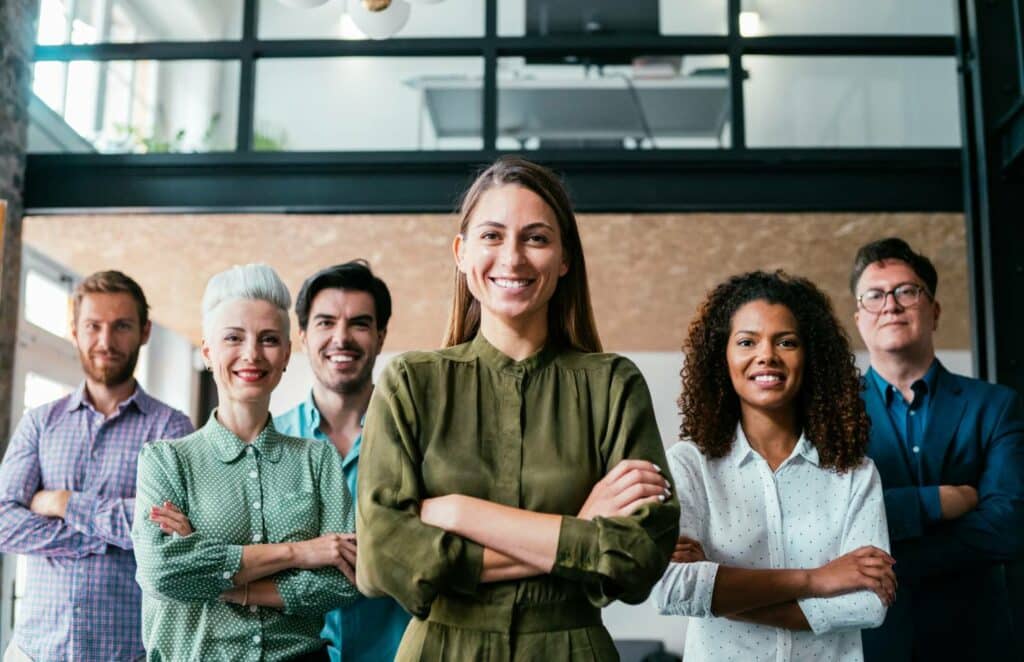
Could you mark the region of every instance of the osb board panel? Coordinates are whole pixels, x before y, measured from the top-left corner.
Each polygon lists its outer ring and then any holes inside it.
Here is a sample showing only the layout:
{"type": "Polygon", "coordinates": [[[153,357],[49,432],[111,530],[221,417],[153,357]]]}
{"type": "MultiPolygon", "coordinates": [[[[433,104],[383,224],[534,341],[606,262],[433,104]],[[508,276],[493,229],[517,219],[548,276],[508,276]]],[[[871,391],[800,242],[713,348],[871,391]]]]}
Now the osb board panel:
{"type": "MultiPolygon", "coordinates": [[[[703,293],[729,275],[752,269],[784,269],[811,278],[832,296],[839,314],[859,347],[852,321],[853,303],[847,289],[849,266],[856,248],[866,241],[896,234],[934,259],[940,275],[938,298],[944,307],[936,343],[942,349],[968,349],[969,333],[965,229],[961,214],[618,214],[580,216],[580,221],[598,324],[605,347],[621,351],[676,351],[703,293]]],[[[436,347],[443,332],[452,284],[451,239],[457,226],[454,217],[439,215],[179,215],[57,216],[27,218],[24,230],[24,242],[81,275],[105,268],[121,269],[138,280],[151,300],[154,319],[198,343],[200,336],[200,300],[208,276],[235,264],[264,260],[276,268],[294,294],[306,275],[323,266],[359,257],[366,258],[391,288],[396,307],[387,342],[390,350],[436,347]]]]}

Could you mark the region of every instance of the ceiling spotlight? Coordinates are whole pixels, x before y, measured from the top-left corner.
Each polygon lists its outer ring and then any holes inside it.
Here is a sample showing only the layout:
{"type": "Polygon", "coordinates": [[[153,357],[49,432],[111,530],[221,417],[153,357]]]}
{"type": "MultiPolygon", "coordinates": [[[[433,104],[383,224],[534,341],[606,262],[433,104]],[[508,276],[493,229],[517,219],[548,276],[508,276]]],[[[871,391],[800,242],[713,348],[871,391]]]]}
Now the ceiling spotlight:
{"type": "Polygon", "coordinates": [[[742,11],[739,16],[739,27],[741,36],[746,37],[753,37],[761,34],[761,24],[759,12],[754,11],[742,11]]]}
{"type": "Polygon", "coordinates": [[[348,5],[348,13],[353,23],[365,34],[372,39],[384,39],[390,37],[403,28],[409,19],[411,6],[403,0],[363,0],[359,2],[353,2],[348,5]],[[380,9],[371,9],[370,5],[385,5],[380,9]]]}

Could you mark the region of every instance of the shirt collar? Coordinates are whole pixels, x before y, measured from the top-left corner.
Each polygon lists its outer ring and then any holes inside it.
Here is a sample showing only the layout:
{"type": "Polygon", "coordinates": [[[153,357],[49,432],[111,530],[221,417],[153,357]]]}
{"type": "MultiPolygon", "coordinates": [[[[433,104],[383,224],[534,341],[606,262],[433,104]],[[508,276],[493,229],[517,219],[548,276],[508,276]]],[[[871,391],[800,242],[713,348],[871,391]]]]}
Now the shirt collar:
{"type": "MultiPolygon", "coordinates": [[[[939,369],[938,370],[939,363],[938,359],[934,359],[923,377],[915,381],[912,385],[912,389],[915,393],[915,399],[919,397],[927,396],[935,393],[936,385],[939,369]]],[[[880,393],[886,406],[891,405],[894,396],[896,392],[896,388],[888,382],[872,367],[868,371],[880,393]]]]}
{"type": "MultiPolygon", "coordinates": [[[[152,413],[154,405],[154,401],[152,397],[147,394],[140,384],[136,380],[134,392],[126,399],[118,404],[118,412],[123,411],[126,406],[133,405],[144,415],[152,413]]],[[[86,387],[86,383],[84,379],[70,396],[67,403],[66,412],[70,413],[84,406],[93,409],[92,404],[88,401],[86,387]]]]}
{"type": "Polygon", "coordinates": [[[321,415],[316,405],[312,389],[311,389],[304,403],[304,410],[303,414],[306,418],[307,429],[314,431],[318,429],[321,421],[321,415]]]}
{"type": "Polygon", "coordinates": [[[476,356],[495,369],[516,374],[525,374],[530,373],[546,366],[557,353],[550,343],[531,356],[519,361],[511,358],[492,345],[479,330],[471,343],[471,350],[476,356]]]}
{"type": "MultiPolygon", "coordinates": [[[[311,434],[318,433],[322,416],[315,402],[312,388],[303,404],[305,411],[301,414],[306,417],[306,423],[311,434]]],[[[360,453],[362,438],[362,431],[354,440],[349,452],[345,455],[342,466],[346,466],[352,462],[356,461],[360,453]]],[[[366,414],[364,412],[360,419],[360,428],[365,427],[365,422],[366,414]]],[[[328,439],[326,443],[331,443],[328,439]]]]}
{"type": "MultiPolygon", "coordinates": [[[[731,462],[737,467],[741,466],[748,460],[759,455],[751,447],[740,424],[738,422],[735,438],[728,456],[731,462]]],[[[779,467],[783,466],[798,455],[816,466],[820,466],[820,459],[817,449],[802,432],[792,453],[779,467]]]]}
{"type": "Polygon", "coordinates": [[[222,462],[227,463],[235,461],[251,446],[259,456],[273,462],[277,462],[281,456],[281,436],[274,427],[272,417],[268,414],[267,424],[253,442],[247,444],[236,435],[221,424],[216,417],[217,409],[213,410],[208,421],[202,430],[203,434],[213,446],[217,455],[222,462]]]}

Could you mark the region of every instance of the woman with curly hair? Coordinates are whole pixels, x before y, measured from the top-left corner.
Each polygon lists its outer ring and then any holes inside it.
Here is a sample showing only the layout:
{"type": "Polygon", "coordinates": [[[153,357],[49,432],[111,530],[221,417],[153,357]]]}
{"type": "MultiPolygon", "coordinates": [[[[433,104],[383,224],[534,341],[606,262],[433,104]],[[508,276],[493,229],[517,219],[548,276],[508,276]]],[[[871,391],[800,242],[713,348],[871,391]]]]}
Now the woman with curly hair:
{"type": "Polygon", "coordinates": [[[680,537],[668,569],[655,590],[661,613],[695,617],[687,631],[685,660],[863,660],[859,629],[880,626],[895,592],[881,484],[875,466],[865,457],[870,424],[859,396],[860,382],[847,337],[834,316],[828,297],[808,280],[779,273],[754,272],[736,276],[715,288],[701,305],[686,340],[680,403],[683,441],[670,449],[668,459],[681,504],[680,537]]]}

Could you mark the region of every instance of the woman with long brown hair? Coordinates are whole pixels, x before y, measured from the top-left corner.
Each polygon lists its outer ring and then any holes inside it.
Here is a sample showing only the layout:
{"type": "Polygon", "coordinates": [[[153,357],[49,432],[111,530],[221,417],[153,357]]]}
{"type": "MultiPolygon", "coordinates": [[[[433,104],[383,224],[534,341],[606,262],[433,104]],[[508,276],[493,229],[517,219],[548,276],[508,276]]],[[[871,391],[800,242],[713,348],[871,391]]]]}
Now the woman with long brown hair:
{"type": "Polygon", "coordinates": [[[398,660],[617,660],[613,643],[601,623],[600,608],[611,601],[642,602],[664,569],[676,538],[678,509],[669,484],[659,473],[665,458],[646,385],[636,366],[620,356],[602,353],[590,303],[585,263],[577,225],[565,189],[549,170],[510,156],[485,169],[464,197],[459,232],[453,243],[457,280],[444,350],[408,353],[391,362],[376,389],[367,414],[357,525],[360,540],[356,574],[363,592],[391,594],[414,615],[399,650],[398,660]]]}
{"type": "Polygon", "coordinates": [[[686,343],[680,402],[683,441],[668,450],[669,465],[679,492],[681,534],[670,566],[655,592],[661,613],[692,616],[687,632],[685,659],[754,662],[772,660],[857,662],[863,659],[859,629],[880,626],[895,590],[881,483],[876,468],[866,456],[869,423],[860,396],[860,382],[847,337],[835,317],[827,296],[806,279],[778,273],[751,272],[728,279],[708,295],[691,326],[686,343]]]}

